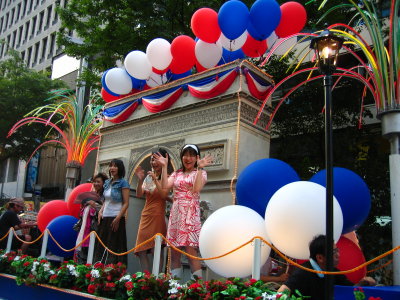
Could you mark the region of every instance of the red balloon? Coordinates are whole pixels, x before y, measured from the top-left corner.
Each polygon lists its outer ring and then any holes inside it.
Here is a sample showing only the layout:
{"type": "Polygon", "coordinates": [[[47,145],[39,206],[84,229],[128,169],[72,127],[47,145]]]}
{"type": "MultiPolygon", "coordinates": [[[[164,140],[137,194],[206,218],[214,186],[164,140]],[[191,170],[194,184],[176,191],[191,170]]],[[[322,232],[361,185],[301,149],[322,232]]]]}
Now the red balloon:
{"type": "Polygon", "coordinates": [[[108,103],[109,102],[111,102],[121,98],[121,96],[114,96],[110,94],[103,88],[101,90],[101,95],[104,101],[108,103]]]}
{"type": "Polygon", "coordinates": [[[218,23],[218,13],[210,8],[201,8],[194,13],[191,19],[191,27],[194,34],[199,38],[205,42],[210,43],[215,43],[219,38],[221,34],[221,30],[218,23]]]}
{"type": "Polygon", "coordinates": [[[259,57],[263,55],[266,52],[267,48],[267,40],[258,41],[248,34],[248,35],[247,39],[245,43],[242,47],[242,50],[245,55],[249,57],[259,57]]]}
{"type": "Polygon", "coordinates": [[[208,69],[206,68],[204,68],[197,60],[196,62],[196,68],[198,73],[201,72],[205,71],[206,70],[208,69]]]}
{"type": "Polygon", "coordinates": [[[307,14],[305,9],[300,3],[296,2],[286,2],[280,6],[281,10],[281,17],[280,22],[275,31],[276,35],[281,38],[283,38],[296,33],[300,32],[304,27],[306,23],[307,19],[307,14]]]}
{"type": "MultiPolygon", "coordinates": [[[[360,248],[353,242],[349,239],[343,236],[342,235],[337,244],[337,248],[338,246],[340,256],[339,261],[337,268],[342,271],[348,270],[357,267],[365,262],[365,258],[360,248]]],[[[345,274],[348,279],[355,284],[359,282],[363,278],[365,277],[367,272],[366,267],[364,267],[352,273],[345,274]]]]}
{"type": "Polygon", "coordinates": [[[157,74],[162,75],[168,71],[169,69],[169,67],[167,67],[167,68],[163,70],[159,70],[153,67],[152,66],[152,71],[157,74]]]}
{"type": "Polygon", "coordinates": [[[92,190],[92,183],[85,183],[77,186],[72,190],[69,196],[67,203],[68,208],[69,212],[69,215],[79,218],[79,216],[81,205],[73,202],[75,201],[75,200],[78,195],[79,194],[83,192],[87,192],[92,190]]]}
{"type": "Polygon", "coordinates": [[[65,215],[69,215],[69,211],[67,205],[67,203],[63,200],[53,200],[49,202],[48,202],[44,205],[41,208],[37,216],[37,222],[39,230],[42,232],[46,229],[47,225],[54,219],[60,216],[65,215]]]}
{"type": "Polygon", "coordinates": [[[180,35],[173,40],[171,44],[171,53],[173,57],[170,67],[171,72],[177,74],[181,74],[186,72],[190,70],[194,65],[196,60],[195,53],[195,41],[191,37],[184,35],[180,35]]]}

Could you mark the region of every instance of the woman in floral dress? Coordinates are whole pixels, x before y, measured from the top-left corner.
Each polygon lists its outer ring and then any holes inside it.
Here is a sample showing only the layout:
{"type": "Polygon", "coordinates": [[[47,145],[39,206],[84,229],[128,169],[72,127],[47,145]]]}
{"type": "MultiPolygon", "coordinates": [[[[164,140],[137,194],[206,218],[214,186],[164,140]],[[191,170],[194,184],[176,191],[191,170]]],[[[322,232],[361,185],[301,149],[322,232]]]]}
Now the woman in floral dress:
{"type": "MultiPolygon", "coordinates": [[[[210,154],[200,160],[200,150],[195,144],[187,144],[181,150],[180,156],[182,167],[178,170],[174,172],[168,178],[167,169],[168,159],[158,153],[154,154],[155,158],[162,167],[161,184],[163,188],[173,189],[173,202],[168,225],[167,238],[173,246],[182,248],[191,255],[197,256],[197,249],[199,245],[199,236],[201,228],[200,213],[200,192],[207,181],[207,174],[202,168],[211,164],[212,160],[210,154]]],[[[180,278],[182,274],[181,267],[181,254],[176,251],[171,251],[171,276],[180,278]]],[[[189,262],[193,276],[201,277],[201,266],[200,262],[189,258],[189,262]]]]}

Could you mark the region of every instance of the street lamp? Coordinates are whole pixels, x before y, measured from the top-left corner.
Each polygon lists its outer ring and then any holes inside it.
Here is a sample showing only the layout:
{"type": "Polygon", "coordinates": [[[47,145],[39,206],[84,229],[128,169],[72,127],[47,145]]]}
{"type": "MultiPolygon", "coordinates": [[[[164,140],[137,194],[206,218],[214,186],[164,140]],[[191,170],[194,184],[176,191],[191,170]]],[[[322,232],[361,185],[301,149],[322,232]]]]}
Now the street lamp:
{"type": "MultiPolygon", "coordinates": [[[[332,75],[336,69],[337,58],[343,43],[342,39],[332,34],[329,30],[324,31],[317,37],[312,40],[310,46],[316,53],[319,70],[324,76],[323,80],[324,84],[325,106],[325,157],[326,179],[326,265],[326,271],[333,271],[333,245],[334,241],[333,234],[333,158],[332,135],[331,91],[332,87],[332,75]]],[[[333,276],[329,275],[325,279],[326,284],[325,289],[325,299],[333,299],[334,290],[333,289],[333,276]]]]}

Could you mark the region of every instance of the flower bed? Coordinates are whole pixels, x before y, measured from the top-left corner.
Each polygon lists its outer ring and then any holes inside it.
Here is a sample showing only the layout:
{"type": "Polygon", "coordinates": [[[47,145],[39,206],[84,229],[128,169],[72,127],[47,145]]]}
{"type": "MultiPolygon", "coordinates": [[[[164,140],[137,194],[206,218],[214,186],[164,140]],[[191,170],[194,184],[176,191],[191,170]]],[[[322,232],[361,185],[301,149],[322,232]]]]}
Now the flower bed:
{"type": "Polygon", "coordinates": [[[126,268],[123,264],[105,265],[99,263],[92,265],[78,265],[71,261],[66,261],[57,267],[47,260],[23,255],[19,255],[15,252],[5,253],[0,251],[0,273],[6,273],[16,276],[16,281],[18,285],[24,284],[28,285],[45,284],[57,287],[70,289],[112,299],[230,299],[298,299],[304,299],[300,294],[289,296],[285,294],[276,296],[276,292],[270,289],[264,282],[251,279],[234,278],[219,280],[204,281],[200,279],[190,281],[183,285],[163,273],[156,277],[147,272],[138,272],[131,275],[126,272],[126,268]]]}

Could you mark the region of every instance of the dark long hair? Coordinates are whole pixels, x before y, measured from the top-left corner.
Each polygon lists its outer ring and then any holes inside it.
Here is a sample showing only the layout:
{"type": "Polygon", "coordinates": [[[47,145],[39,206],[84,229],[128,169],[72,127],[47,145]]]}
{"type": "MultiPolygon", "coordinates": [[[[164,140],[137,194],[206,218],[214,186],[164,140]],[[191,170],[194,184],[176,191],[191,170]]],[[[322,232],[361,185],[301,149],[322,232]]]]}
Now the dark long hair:
{"type": "MultiPolygon", "coordinates": [[[[125,168],[123,163],[122,160],[118,159],[114,159],[109,163],[109,167],[113,165],[115,165],[118,169],[118,174],[119,178],[124,178],[125,176],[125,168]]],[[[109,175],[111,178],[111,174],[109,170],[109,175]]]]}
{"type": "MultiPolygon", "coordinates": [[[[197,156],[198,154],[200,157],[200,150],[198,146],[194,144],[186,144],[181,148],[180,155],[181,165],[181,169],[184,173],[186,171],[182,160],[183,156],[187,153],[188,153],[191,155],[197,156]],[[195,147],[198,150],[195,150],[194,147],[195,147]]],[[[194,167],[197,168],[197,162],[196,160],[194,167]]]]}

